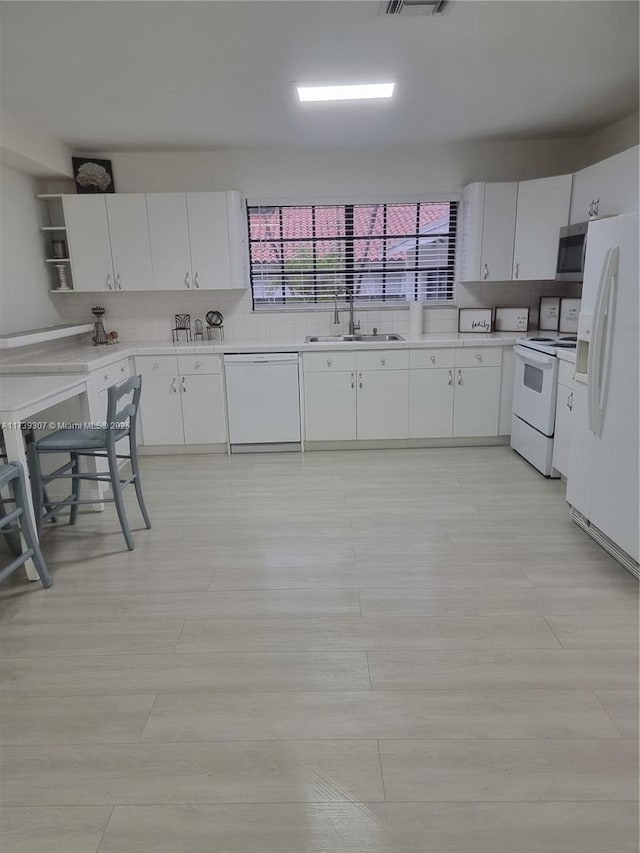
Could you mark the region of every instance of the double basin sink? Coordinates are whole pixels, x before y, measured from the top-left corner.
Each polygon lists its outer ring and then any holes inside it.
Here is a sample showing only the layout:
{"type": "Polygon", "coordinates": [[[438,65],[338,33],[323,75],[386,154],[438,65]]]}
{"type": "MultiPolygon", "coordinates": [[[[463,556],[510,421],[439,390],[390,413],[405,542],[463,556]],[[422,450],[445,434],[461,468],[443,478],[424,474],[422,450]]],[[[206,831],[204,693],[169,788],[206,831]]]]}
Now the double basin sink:
{"type": "Polygon", "coordinates": [[[330,343],[353,342],[369,343],[399,341],[403,341],[406,339],[402,335],[391,333],[393,334],[382,334],[368,335],[364,334],[352,335],[324,336],[307,336],[304,343],[330,343]]]}

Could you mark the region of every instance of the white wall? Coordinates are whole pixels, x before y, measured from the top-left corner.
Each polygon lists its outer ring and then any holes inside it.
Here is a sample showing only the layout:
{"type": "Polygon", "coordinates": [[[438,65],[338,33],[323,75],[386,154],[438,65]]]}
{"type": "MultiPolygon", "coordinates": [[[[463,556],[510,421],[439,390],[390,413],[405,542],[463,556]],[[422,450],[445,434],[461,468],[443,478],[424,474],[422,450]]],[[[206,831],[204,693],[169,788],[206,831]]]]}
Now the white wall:
{"type": "Polygon", "coordinates": [[[0,170],[0,334],[4,334],[54,325],[63,321],[49,292],[50,286],[49,274],[43,262],[43,242],[38,228],[42,223],[43,210],[34,195],[38,190],[34,178],[4,166],[0,170]]]}
{"type": "Polygon", "coordinates": [[[626,150],[640,143],[639,123],[640,115],[638,111],[582,139],[579,168],[593,164],[626,150]]]}

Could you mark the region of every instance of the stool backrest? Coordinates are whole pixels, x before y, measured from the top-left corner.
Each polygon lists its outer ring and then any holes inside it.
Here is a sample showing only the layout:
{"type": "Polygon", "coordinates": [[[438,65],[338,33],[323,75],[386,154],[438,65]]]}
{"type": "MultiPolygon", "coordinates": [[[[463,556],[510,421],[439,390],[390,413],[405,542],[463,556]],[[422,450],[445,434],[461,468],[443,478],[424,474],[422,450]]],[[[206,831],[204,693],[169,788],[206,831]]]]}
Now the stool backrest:
{"type": "Polygon", "coordinates": [[[108,387],[107,392],[107,439],[115,440],[114,432],[118,433],[125,428],[131,438],[135,442],[137,420],[142,382],[142,375],[136,375],[122,382],[108,387]],[[119,401],[132,394],[130,401],[119,409],[119,401]]]}

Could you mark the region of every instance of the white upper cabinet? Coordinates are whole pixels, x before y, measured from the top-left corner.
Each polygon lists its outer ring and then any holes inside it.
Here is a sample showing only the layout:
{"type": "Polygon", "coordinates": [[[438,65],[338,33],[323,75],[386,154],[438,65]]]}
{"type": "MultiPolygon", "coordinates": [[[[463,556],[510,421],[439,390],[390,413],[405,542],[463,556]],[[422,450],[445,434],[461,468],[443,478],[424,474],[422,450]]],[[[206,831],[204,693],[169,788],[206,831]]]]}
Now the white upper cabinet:
{"type": "Polygon", "coordinates": [[[464,188],[461,203],[461,253],[459,257],[461,281],[503,281],[512,279],[512,271],[518,183],[514,182],[499,183],[475,183],[464,188]]]}
{"type": "Polygon", "coordinates": [[[105,195],[112,257],[115,289],[129,291],[154,290],[146,201],[144,194],[113,194],[105,195]]]}
{"type": "Polygon", "coordinates": [[[224,290],[246,287],[241,278],[242,262],[242,252],[247,250],[242,238],[242,200],[239,192],[209,192],[187,193],[186,197],[191,256],[192,284],[195,289],[224,290]]]}
{"type": "Polygon", "coordinates": [[[154,283],[156,290],[173,290],[192,289],[192,274],[186,197],[185,193],[154,193],[146,195],[154,283]]]}
{"type": "Polygon", "coordinates": [[[638,211],[639,153],[638,145],[628,150],[581,170],[574,175],[570,215],[570,224],[580,223],[596,216],[607,216],[638,211]]]}
{"type": "Polygon", "coordinates": [[[568,224],[571,193],[572,175],[562,175],[553,177],[520,182],[518,188],[515,237],[512,279],[517,280],[555,280],[559,230],[568,224]]]}
{"type": "Polygon", "coordinates": [[[62,198],[72,270],[74,289],[80,291],[100,291],[113,290],[115,286],[105,196],[66,195],[62,198]]]}

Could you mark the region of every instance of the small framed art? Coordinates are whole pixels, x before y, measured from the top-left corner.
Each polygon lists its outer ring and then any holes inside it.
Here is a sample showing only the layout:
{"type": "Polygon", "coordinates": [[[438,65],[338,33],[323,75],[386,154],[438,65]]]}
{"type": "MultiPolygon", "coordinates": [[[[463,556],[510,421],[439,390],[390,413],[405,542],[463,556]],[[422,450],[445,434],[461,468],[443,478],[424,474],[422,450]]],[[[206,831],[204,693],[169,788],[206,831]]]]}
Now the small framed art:
{"type": "Polygon", "coordinates": [[[527,307],[497,307],[495,310],[495,331],[510,331],[525,332],[528,330],[530,309],[527,307]]]}
{"type": "Polygon", "coordinates": [[[560,312],[560,297],[552,296],[547,297],[541,297],[539,303],[539,314],[538,329],[548,331],[558,331],[560,312]]]}
{"type": "Polygon", "coordinates": [[[562,298],[560,304],[560,310],[559,331],[563,333],[577,334],[578,328],[578,319],[581,303],[581,298],[562,298]]]}
{"type": "Polygon", "coordinates": [[[110,160],[81,157],[72,157],[74,179],[77,193],[81,194],[92,193],[115,193],[112,168],[112,164],[110,160]]]}
{"type": "Polygon", "coordinates": [[[492,330],[493,308],[460,308],[458,314],[458,332],[490,333],[492,330]]]}

